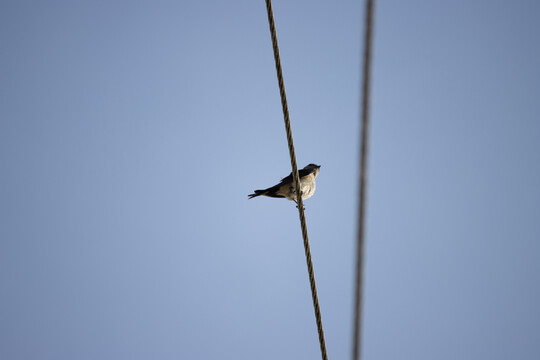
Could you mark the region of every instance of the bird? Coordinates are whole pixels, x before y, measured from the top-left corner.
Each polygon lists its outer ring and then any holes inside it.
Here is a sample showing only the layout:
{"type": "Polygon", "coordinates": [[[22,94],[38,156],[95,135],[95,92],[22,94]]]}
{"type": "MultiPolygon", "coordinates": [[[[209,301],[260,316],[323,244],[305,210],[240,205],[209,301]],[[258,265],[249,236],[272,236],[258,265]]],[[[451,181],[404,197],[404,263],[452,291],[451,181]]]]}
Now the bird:
{"type": "MultiPolygon", "coordinates": [[[[248,195],[248,200],[258,196],[264,196],[276,198],[284,198],[296,202],[297,200],[297,196],[292,174],[292,172],[288,176],[284,178],[277,184],[269,188],[261,190],[255,190],[253,194],[248,195]]],[[[315,179],[319,173],[321,166],[311,163],[299,171],[299,176],[302,199],[303,200],[310,198],[314,193],[316,188],[315,179]]]]}

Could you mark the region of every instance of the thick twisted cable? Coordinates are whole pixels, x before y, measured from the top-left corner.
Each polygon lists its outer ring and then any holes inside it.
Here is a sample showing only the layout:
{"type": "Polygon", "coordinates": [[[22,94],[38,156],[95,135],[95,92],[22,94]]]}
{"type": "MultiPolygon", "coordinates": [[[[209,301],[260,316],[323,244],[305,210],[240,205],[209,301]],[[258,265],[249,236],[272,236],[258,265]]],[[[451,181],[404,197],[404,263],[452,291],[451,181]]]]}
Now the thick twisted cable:
{"type": "Polygon", "coordinates": [[[280,93],[285,125],[286,133],[290,156],[293,177],[293,181],[297,190],[297,203],[298,207],[305,252],[306,259],[315,314],[317,326],[322,359],[327,360],[327,355],[323,329],[320,309],[318,299],[313,267],[309,243],[306,221],[300,187],[299,177],[294,147],[291,127],[283,77],[273,14],[271,0],[265,0],[267,9],[269,25],[271,34],[275,63],[280,93]]]}

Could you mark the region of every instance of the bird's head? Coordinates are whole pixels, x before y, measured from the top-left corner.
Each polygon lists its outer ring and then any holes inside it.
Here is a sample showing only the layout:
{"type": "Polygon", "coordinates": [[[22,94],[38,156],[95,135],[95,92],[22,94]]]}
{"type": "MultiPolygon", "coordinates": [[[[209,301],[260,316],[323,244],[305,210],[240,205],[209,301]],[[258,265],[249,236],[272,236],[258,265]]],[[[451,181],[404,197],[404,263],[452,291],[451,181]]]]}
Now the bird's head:
{"type": "Polygon", "coordinates": [[[321,165],[318,165],[311,163],[303,168],[305,169],[303,170],[307,170],[314,173],[315,177],[317,176],[320,170],[321,165]]]}

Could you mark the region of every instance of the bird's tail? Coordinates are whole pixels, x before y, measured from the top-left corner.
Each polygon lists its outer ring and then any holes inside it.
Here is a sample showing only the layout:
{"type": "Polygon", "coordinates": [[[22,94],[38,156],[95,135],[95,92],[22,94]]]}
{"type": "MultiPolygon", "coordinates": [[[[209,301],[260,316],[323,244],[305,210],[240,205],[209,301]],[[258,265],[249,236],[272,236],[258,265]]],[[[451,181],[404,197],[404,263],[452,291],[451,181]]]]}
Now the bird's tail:
{"type": "Polygon", "coordinates": [[[278,193],[280,188],[280,184],[279,184],[272,187],[262,190],[255,190],[253,194],[248,195],[249,200],[250,199],[259,196],[264,196],[276,198],[284,198],[284,196],[279,194],[278,193]]]}
{"type": "Polygon", "coordinates": [[[248,195],[248,199],[251,199],[258,196],[265,195],[265,194],[267,190],[255,190],[253,194],[248,195]]]}

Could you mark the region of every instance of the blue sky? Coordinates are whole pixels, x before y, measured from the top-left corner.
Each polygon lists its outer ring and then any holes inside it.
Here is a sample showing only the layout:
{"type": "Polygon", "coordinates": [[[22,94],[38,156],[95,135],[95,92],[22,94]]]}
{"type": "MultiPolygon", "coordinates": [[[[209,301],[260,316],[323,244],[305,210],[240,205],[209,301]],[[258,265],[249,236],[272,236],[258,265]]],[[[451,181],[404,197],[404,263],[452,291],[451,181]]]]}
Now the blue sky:
{"type": "MultiPolygon", "coordinates": [[[[271,186],[291,171],[265,8],[263,0],[219,2],[141,1],[3,1],[0,10],[0,359],[299,359],[320,357],[297,211],[293,202],[266,198],[246,199],[251,190],[271,186]]],[[[376,3],[369,164],[364,341],[364,359],[538,359],[540,355],[540,90],[539,3],[535,1],[393,1],[376,3]]],[[[357,198],[362,1],[273,1],[297,156],[300,168],[311,162],[322,164],[315,195],[305,202],[312,252],[329,358],[342,359],[350,357],[357,198]]]]}

